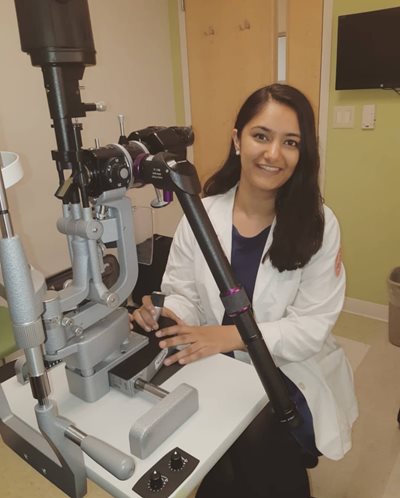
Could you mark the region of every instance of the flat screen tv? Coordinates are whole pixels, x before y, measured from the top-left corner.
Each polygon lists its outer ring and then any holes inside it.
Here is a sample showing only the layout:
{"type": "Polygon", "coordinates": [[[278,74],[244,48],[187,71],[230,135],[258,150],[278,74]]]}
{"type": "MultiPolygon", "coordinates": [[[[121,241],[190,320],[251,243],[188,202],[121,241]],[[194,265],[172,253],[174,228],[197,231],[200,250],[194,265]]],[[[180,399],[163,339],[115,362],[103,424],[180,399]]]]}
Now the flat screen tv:
{"type": "Polygon", "coordinates": [[[340,16],[338,20],[338,32],[336,78],[336,90],[387,88],[400,88],[400,7],[340,16]]]}

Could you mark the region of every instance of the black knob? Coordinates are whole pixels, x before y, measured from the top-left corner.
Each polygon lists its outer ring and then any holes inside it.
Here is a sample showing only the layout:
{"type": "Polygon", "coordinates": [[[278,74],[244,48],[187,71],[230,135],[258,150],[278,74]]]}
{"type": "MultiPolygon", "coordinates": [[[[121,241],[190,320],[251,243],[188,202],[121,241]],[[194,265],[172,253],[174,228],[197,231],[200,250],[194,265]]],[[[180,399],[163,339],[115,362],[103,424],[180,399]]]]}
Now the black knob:
{"type": "Polygon", "coordinates": [[[163,487],[164,483],[162,477],[162,475],[156,470],[154,470],[151,475],[150,478],[149,482],[149,486],[152,491],[157,491],[161,489],[163,487]]]}
{"type": "Polygon", "coordinates": [[[177,471],[181,470],[185,463],[180,453],[176,450],[175,449],[171,455],[170,462],[170,468],[175,471],[177,471]]]}

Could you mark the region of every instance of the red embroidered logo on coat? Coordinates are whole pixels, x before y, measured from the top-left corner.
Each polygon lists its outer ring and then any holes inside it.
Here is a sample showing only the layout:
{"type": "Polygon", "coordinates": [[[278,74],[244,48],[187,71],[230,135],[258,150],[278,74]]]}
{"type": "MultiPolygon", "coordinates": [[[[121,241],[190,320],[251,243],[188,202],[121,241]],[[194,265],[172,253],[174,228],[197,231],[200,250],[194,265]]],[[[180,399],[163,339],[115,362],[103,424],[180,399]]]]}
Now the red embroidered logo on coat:
{"type": "Polygon", "coordinates": [[[335,261],[335,273],[338,278],[339,276],[341,271],[342,263],[342,253],[341,248],[339,248],[335,261]]]}

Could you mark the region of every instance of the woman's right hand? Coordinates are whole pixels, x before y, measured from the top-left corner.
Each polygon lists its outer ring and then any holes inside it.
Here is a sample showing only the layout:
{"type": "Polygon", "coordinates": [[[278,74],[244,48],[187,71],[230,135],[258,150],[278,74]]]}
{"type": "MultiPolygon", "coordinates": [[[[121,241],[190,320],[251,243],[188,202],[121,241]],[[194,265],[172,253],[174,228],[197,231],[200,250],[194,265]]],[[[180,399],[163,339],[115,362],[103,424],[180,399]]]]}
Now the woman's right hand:
{"type": "MultiPolygon", "coordinates": [[[[133,327],[133,322],[135,322],[146,331],[149,332],[152,330],[157,330],[159,327],[156,318],[158,317],[158,313],[156,309],[151,300],[151,296],[148,295],[143,297],[142,302],[142,306],[129,315],[131,322],[131,330],[133,327]]],[[[178,324],[185,324],[171,309],[164,307],[161,310],[161,316],[168,317],[175,321],[178,324]]]]}

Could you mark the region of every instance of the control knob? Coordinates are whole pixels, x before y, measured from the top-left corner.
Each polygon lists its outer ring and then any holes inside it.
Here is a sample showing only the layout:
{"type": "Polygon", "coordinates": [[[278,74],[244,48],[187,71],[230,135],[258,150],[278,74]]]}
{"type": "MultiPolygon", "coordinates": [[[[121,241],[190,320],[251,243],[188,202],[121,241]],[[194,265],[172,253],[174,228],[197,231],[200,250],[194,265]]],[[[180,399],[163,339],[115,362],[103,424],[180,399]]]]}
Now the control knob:
{"type": "Polygon", "coordinates": [[[149,485],[151,491],[158,491],[163,488],[164,484],[164,482],[161,473],[156,470],[154,470],[150,476],[149,485]]]}
{"type": "Polygon", "coordinates": [[[170,466],[171,470],[176,471],[178,471],[182,469],[185,463],[185,462],[181,454],[176,450],[174,450],[171,455],[170,460],[170,466]]]}

